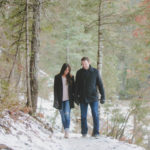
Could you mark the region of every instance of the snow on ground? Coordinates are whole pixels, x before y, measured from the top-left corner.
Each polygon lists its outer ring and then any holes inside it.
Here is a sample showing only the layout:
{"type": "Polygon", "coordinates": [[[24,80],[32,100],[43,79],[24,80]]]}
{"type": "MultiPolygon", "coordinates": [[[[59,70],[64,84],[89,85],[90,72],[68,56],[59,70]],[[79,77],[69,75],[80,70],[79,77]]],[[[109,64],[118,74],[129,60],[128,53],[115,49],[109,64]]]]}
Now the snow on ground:
{"type": "Polygon", "coordinates": [[[45,130],[43,126],[37,121],[30,116],[21,112],[18,114],[16,113],[12,115],[8,115],[10,114],[6,112],[5,111],[4,118],[1,118],[0,123],[0,144],[4,144],[11,148],[15,150],[26,150],[33,149],[37,150],[44,149],[46,150],[48,146],[49,147],[53,147],[54,146],[53,141],[50,142],[51,138],[50,140],[51,133],[49,131],[45,130]],[[1,127],[4,126],[3,128],[1,127]],[[19,115],[19,118],[18,116],[19,115]],[[15,118],[16,117],[18,118],[15,118]]]}
{"type": "Polygon", "coordinates": [[[117,141],[118,140],[111,139],[107,137],[102,136],[98,139],[93,138],[95,137],[89,137],[91,136],[84,138],[82,138],[81,135],[80,135],[75,134],[71,135],[70,139],[62,139],[61,141],[63,146],[63,150],[76,150],[78,147],[78,150],[84,150],[82,149],[91,150],[144,150],[143,148],[139,147],[138,147],[135,145],[133,145],[117,141]]]}
{"type": "Polygon", "coordinates": [[[2,144],[6,145],[14,150],[77,150],[75,149],[82,150],[84,149],[89,150],[140,150],[144,150],[144,149],[135,145],[133,145],[117,141],[118,140],[111,139],[107,137],[102,136],[98,139],[89,136],[85,138],[82,138],[80,134],[75,134],[71,133],[69,139],[65,139],[63,138],[63,134],[55,130],[53,134],[49,131],[44,128],[43,124],[39,122],[27,114],[23,114],[25,113],[19,111],[17,112],[8,113],[8,111],[4,111],[4,118],[3,116],[0,120],[0,144],[2,144]]]}

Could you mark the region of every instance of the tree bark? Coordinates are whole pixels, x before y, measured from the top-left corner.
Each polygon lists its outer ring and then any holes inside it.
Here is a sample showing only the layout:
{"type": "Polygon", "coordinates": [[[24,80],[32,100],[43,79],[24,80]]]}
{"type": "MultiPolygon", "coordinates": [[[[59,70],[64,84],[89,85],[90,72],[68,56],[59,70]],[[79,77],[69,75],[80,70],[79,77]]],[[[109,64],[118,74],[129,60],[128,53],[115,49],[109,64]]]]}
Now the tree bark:
{"type": "MultiPolygon", "coordinates": [[[[97,59],[97,68],[99,72],[100,76],[102,72],[102,51],[101,47],[102,49],[101,42],[101,14],[102,0],[99,1],[98,16],[98,44],[97,59]]],[[[101,108],[100,107],[102,106],[99,105],[99,116],[101,116],[101,108]]],[[[100,99],[100,95],[99,93],[99,97],[100,99]]]]}
{"type": "Polygon", "coordinates": [[[133,123],[134,123],[133,126],[134,124],[133,130],[133,134],[131,139],[132,143],[136,143],[135,142],[136,139],[135,139],[137,128],[137,123],[136,110],[133,115],[133,120],[134,118],[133,123]]]}
{"type": "MultiPolygon", "coordinates": [[[[69,44],[69,21],[67,21],[66,30],[66,37],[67,41],[66,50],[66,62],[69,63],[69,53],[70,49],[69,44]]],[[[69,1],[67,0],[66,1],[66,16],[69,20],[69,12],[68,14],[69,10],[68,9],[69,5],[69,1]]]]}
{"type": "Polygon", "coordinates": [[[102,6],[102,0],[100,0],[99,4],[98,15],[98,45],[97,60],[97,68],[101,76],[102,72],[102,59],[103,55],[102,50],[102,38],[101,34],[102,36],[101,27],[101,14],[102,10],[101,12],[102,6]]]}
{"type": "Polygon", "coordinates": [[[30,58],[29,53],[30,55],[29,48],[29,37],[28,39],[29,35],[28,22],[28,0],[26,0],[26,19],[25,17],[26,23],[26,86],[27,94],[26,92],[27,96],[27,107],[28,105],[31,109],[32,107],[31,96],[30,85],[30,81],[29,66],[30,58]]]}
{"type": "Polygon", "coordinates": [[[33,16],[32,33],[31,50],[30,67],[30,81],[31,93],[32,107],[33,113],[35,113],[37,108],[38,91],[38,63],[37,65],[38,61],[38,56],[40,43],[39,40],[40,24],[40,10],[41,4],[40,0],[35,0],[33,6],[33,16]]]}
{"type": "MultiPolygon", "coordinates": [[[[68,43],[69,42],[69,34],[67,30],[67,50],[66,50],[66,62],[69,63],[69,43],[68,43]]],[[[68,29],[67,29],[68,30],[68,29]]]]}
{"type": "Polygon", "coordinates": [[[148,140],[148,144],[147,149],[150,149],[150,135],[149,133],[148,140]]]}

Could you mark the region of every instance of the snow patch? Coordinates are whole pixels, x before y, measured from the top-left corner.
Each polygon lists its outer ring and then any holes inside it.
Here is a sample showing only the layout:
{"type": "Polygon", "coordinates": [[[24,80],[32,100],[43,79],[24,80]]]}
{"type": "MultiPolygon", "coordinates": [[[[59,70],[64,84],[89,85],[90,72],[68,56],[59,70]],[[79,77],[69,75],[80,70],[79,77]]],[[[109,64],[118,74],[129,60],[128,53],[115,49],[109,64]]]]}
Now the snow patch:
{"type": "Polygon", "coordinates": [[[44,128],[43,124],[38,121],[34,118],[30,116],[29,115],[19,111],[19,112],[13,114],[13,115],[8,112],[10,111],[6,111],[2,114],[5,116],[1,118],[0,123],[0,144],[4,144],[13,149],[14,150],[67,150],[77,150],[75,149],[82,150],[84,149],[89,150],[96,150],[94,149],[101,150],[99,149],[106,150],[113,150],[111,149],[120,150],[144,150],[144,149],[135,145],[133,145],[122,142],[106,137],[102,136],[98,139],[89,136],[85,138],[82,138],[80,134],[76,134],[70,133],[70,138],[68,139],[64,139],[62,133],[56,130],[53,134],[49,131],[44,128]]]}

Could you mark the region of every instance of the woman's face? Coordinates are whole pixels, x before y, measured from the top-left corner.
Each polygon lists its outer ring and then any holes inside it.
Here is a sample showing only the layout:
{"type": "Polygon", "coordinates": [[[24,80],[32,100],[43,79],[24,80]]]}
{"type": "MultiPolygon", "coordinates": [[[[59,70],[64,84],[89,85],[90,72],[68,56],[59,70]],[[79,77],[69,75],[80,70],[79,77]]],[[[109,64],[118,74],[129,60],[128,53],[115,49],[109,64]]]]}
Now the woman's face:
{"type": "Polygon", "coordinates": [[[64,72],[65,77],[69,72],[69,69],[68,66],[64,72]]]}

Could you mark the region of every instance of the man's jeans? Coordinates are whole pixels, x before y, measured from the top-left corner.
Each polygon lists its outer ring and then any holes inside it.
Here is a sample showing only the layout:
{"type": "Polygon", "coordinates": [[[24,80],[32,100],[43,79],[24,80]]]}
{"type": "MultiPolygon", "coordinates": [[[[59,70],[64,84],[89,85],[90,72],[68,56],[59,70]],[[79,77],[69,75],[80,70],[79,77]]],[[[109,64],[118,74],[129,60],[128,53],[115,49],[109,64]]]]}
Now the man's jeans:
{"type": "MultiPolygon", "coordinates": [[[[93,131],[93,135],[99,135],[99,110],[98,112],[99,105],[99,101],[95,101],[90,103],[89,104],[90,105],[93,119],[93,124],[94,126],[93,131]]],[[[82,103],[80,104],[81,114],[81,133],[84,134],[82,135],[87,134],[88,130],[87,121],[87,114],[88,108],[88,103],[82,103]]]]}
{"type": "Polygon", "coordinates": [[[65,101],[63,101],[62,104],[62,109],[58,111],[60,111],[60,113],[62,122],[64,129],[65,130],[69,130],[70,124],[70,107],[69,100],[65,101]]]}

